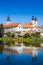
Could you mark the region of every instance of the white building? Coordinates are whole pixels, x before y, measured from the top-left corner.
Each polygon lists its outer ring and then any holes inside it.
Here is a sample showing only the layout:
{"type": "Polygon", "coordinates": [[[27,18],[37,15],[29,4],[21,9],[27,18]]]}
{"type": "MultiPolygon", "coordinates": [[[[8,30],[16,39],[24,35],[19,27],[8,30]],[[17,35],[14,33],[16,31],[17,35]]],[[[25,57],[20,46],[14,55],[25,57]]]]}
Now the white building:
{"type": "Polygon", "coordinates": [[[19,35],[23,33],[25,30],[25,32],[29,32],[33,33],[35,31],[36,33],[37,29],[37,21],[36,17],[33,16],[32,18],[32,22],[27,22],[23,24],[19,23],[20,22],[14,23],[11,24],[10,21],[9,15],[6,22],[6,24],[3,24],[4,30],[5,33],[9,32],[13,32],[17,35],[19,35]]]}
{"type": "Polygon", "coordinates": [[[37,31],[40,32],[40,35],[43,36],[43,26],[37,26],[37,31]]]}

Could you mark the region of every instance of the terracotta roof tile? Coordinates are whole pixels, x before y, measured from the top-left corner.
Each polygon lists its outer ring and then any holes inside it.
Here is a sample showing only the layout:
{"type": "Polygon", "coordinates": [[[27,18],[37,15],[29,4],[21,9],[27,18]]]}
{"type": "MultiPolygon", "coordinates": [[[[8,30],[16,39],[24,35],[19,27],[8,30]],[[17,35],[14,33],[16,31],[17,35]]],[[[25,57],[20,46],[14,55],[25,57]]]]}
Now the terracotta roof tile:
{"type": "Polygon", "coordinates": [[[13,27],[14,26],[15,27],[19,25],[19,23],[15,23],[11,24],[3,24],[4,29],[5,28],[9,27],[13,27]]]}
{"type": "Polygon", "coordinates": [[[27,22],[21,26],[24,26],[22,27],[28,28],[32,28],[32,23],[31,22],[27,22]]]}

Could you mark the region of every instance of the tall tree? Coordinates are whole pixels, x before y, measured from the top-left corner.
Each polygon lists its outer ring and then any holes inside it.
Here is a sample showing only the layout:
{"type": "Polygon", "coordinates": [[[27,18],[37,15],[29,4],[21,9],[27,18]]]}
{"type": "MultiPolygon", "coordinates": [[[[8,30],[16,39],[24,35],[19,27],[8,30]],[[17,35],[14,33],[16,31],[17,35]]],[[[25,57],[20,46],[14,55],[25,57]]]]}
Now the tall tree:
{"type": "Polygon", "coordinates": [[[4,31],[3,24],[0,24],[0,37],[3,37],[4,33],[4,31]]]}

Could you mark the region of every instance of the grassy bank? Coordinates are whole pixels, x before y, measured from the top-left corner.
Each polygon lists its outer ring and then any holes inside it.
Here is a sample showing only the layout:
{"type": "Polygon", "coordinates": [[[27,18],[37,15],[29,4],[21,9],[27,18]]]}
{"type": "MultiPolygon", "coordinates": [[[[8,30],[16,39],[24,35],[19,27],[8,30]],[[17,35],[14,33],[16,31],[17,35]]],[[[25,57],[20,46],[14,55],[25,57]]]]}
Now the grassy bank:
{"type": "Polygon", "coordinates": [[[4,38],[0,38],[1,41],[2,39],[2,41],[7,43],[5,44],[9,46],[13,44],[14,46],[15,44],[15,42],[22,43],[26,46],[36,46],[40,47],[40,43],[43,43],[43,39],[41,38],[31,37],[33,38],[28,37],[24,38],[25,37],[12,37],[14,38],[10,37],[2,37],[4,38]]]}

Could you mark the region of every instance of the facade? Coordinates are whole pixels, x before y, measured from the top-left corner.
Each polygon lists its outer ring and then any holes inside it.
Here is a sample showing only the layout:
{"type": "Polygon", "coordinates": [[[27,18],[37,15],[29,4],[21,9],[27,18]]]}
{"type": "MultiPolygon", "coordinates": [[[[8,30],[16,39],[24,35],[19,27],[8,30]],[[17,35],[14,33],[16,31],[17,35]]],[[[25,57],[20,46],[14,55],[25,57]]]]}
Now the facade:
{"type": "Polygon", "coordinates": [[[9,15],[7,18],[6,24],[3,24],[4,30],[5,33],[10,32],[12,32],[16,34],[17,35],[23,35],[24,32],[32,33],[36,33],[34,32],[38,31],[37,28],[37,21],[36,17],[32,16],[32,22],[27,22],[23,24],[19,23],[20,22],[12,23],[11,25],[9,15]]]}
{"type": "Polygon", "coordinates": [[[43,36],[43,26],[38,26],[37,29],[39,33],[40,31],[40,35],[43,36]]]}

